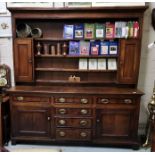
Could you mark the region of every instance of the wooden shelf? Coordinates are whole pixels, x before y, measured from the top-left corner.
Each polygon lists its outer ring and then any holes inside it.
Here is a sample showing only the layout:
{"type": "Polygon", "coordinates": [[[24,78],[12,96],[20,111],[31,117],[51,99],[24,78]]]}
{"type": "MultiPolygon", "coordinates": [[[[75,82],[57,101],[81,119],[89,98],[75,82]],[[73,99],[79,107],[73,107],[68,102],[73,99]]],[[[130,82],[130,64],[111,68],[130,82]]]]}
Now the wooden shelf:
{"type": "Polygon", "coordinates": [[[53,84],[51,83],[55,84],[54,83],[58,84],[56,83],[63,84],[68,84],[66,83],[71,84],[105,84],[103,83],[110,84],[116,84],[116,81],[85,81],[75,82],[71,82],[67,80],[51,80],[37,79],[36,82],[39,83],[48,83],[53,84]]]}
{"type": "Polygon", "coordinates": [[[117,70],[87,70],[73,69],[69,69],[55,68],[35,68],[36,71],[46,71],[50,72],[48,71],[54,72],[52,71],[57,72],[117,72],[117,70]]]}
{"type": "Polygon", "coordinates": [[[75,56],[69,55],[63,56],[65,55],[49,55],[51,54],[47,55],[41,54],[43,55],[35,55],[35,57],[37,57],[41,58],[39,57],[44,58],[116,58],[119,56],[117,55],[91,55],[87,56],[81,55],[75,56]]]}

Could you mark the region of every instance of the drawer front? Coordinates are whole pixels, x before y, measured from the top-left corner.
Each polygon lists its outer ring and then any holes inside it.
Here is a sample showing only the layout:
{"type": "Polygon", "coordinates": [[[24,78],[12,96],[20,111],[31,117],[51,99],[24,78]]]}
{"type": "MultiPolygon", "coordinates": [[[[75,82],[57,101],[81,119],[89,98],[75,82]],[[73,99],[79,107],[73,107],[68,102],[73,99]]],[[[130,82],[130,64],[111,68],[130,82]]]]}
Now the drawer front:
{"type": "Polygon", "coordinates": [[[84,108],[56,108],[56,115],[65,116],[69,115],[70,116],[91,116],[92,114],[92,109],[84,108]]]}
{"type": "Polygon", "coordinates": [[[13,97],[13,101],[21,102],[25,101],[23,102],[46,102],[50,103],[50,97],[46,97],[34,96],[25,96],[21,94],[18,95],[14,96],[13,97]]]}
{"type": "Polygon", "coordinates": [[[91,139],[91,130],[87,129],[68,129],[58,128],[60,129],[56,129],[56,140],[62,140],[77,141],[90,141],[91,139]]]}
{"type": "Polygon", "coordinates": [[[96,103],[101,105],[102,103],[102,105],[107,104],[121,104],[130,105],[135,104],[135,99],[131,98],[126,97],[128,98],[120,98],[116,97],[118,98],[114,97],[108,97],[104,96],[106,97],[98,97],[96,103]]]}
{"type": "Polygon", "coordinates": [[[59,117],[55,118],[56,126],[57,127],[70,127],[85,128],[91,128],[92,124],[92,122],[91,118],[66,118],[62,117],[64,118],[59,117]]]}
{"type": "Polygon", "coordinates": [[[75,96],[70,97],[66,96],[56,96],[58,97],[54,97],[54,104],[74,104],[87,105],[92,103],[92,98],[83,96],[84,97],[75,97],[77,96],[73,97],[75,96]]]}

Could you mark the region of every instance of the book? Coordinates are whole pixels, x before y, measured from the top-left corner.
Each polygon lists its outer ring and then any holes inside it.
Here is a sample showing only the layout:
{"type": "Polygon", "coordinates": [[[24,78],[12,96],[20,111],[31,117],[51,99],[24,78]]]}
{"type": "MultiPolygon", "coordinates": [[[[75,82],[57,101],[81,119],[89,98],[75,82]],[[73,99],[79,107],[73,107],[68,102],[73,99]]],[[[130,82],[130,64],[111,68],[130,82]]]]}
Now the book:
{"type": "Polygon", "coordinates": [[[77,41],[70,41],[69,44],[69,55],[79,55],[79,42],[77,41]]]}
{"type": "Polygon", "coordinates": [[[115,54],[115,56],[118,52],[118,42],[114,41],[113,41],[109,43],[109,54],[115,54]]]}
{"type": "Polygon", "coordinates": [[[99,55],[100,46],[100,42],[98,41],[91,41],[90,44],[90,54],[93,55],[99,55]]]}
{"type": "Polygon", "coordinates": [[[133,23],[134,22],[130,21],[128,23],[128,29],[129,27],[128,33],[128,37],[131,38],[134,36],[133,31],[133,23]]]}
{"type": "Polygon", "coordinates": [[[105,36],[105,24],[101,24],[97,23],[95,25],[95,37],[98,38],[104,38],[105,36]]]}
{"type": "Polygon", "coordinates": [[[115,58],[112,58],[108,59],[108,65],[107,66],[108,70],[117,70],[117,62],[115,58]]]}
{"type": "Polygon", "coordinates": [[[98,67],[97,65],[98,70],[106,70],[106,59],[105,58],[102,58],[98,59],[98,67]]]}
{"type": "Polygon", "coordinates": [[[113,38],[114,38],[115,32],[115,24],[110,22],[106,22],[106,38],[110,39],[113,38]]]}
{"type": "Polygon", "coordinates": [[[88,66],[87,59],[84,58],[80,58],[79,61],[79,69],[82,70],[87,70],[88,68],[88,66]]]}
{"type": "Polygon", "coordinates": [[[80,55],[89,55],[90,47],[90,42],[88,41],[80,41],[80,55]]]}
{"type": "Polygon", "coordinates": [[[84,25],[82,24],[75,24],[74,27],[74,38],[76,39],[85,37],[84,36],[84,25]]]}
{"type": "Polygon", "coordinates": [[[115,38],[121,38],[122,36],[122,22],[115,22],[115,38]]]}
{"type": "Polygon", "coordinates": [[[133,24],[133,37],[136,38],[138,37],[139,29],[139,23],[136,21],[134,21],[133,24]]]}
{"type": "Polygon", "coordinates": [[[66,25],[65,23],[64,27],[63,36],[64,39],[73,39],[74,27],[74,25],[66,25]]]}
{"type": "Polygon", "coordinates": [[[64,6],[69,7],[91,7],[92,5],[92,3],[90,2],[66,2],[68,3],[64,6]]]}
{"type": "Polygon", "coordinates": [[[109,49],[109,41],[101,41],[100,44],[100,55],[108,55],[109,49]]]}
{"type": "Polygon", "coordinates": [[[87,39],[94,39],[94,31],[95,27],[94,24],[85,23],[84,26],[84,38],[87,39]]]}
{"type": "Polygon", "coordinates": [[[97,70],[97,59],[89,59],[89,70],[97,70]]]}

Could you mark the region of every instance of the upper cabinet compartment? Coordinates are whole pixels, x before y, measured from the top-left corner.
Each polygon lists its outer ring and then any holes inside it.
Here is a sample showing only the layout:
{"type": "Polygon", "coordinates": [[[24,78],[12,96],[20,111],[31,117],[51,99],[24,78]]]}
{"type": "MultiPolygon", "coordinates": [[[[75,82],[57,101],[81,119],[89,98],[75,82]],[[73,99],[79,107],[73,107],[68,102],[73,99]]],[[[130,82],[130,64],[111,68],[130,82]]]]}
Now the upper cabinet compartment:
{"type": "Polygon", "coordinates": [[[60,84],[64,85],[65,84],[87,85],[91,86],[92,84],[99,85],[112,85],[131,84],[131,86],[137,85],[140,58],[140,45],[142,33],[142,27],[143,13],[147,7],[115,7],[104,8],[98,7],[96,8],[62,8],[61,10],[48,8],[33,8],[35,9],[27,8],[9,8],[13,15],[13,26],[14,48],[16,82],[30,82],[39,85],[60,84]],[[23,38],[16,32],[17,28],[19,31],[27,27],[27,35],[23,38]],[[22,24],[28,25],[26,27],[22,24]]]}

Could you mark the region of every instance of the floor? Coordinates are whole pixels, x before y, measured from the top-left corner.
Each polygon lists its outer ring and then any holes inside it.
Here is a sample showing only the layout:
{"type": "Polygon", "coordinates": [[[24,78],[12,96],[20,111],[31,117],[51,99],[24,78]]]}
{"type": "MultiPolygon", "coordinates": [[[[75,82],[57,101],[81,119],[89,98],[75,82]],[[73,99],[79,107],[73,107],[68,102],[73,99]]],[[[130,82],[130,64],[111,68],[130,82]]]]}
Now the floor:
{"type": "Polygon", "coordinates": [[[29,149],[33,149],[38,150],[42,149],[42,151],[34,151],[37,152],[51,152],[50,150],[50,149],[53,150],[52,152],[150,152],[150,148],[145,149],[143,148],[138,149],[140,150],[135,150],[127,148],[121,149],[123,148],[112,148],[108,147],[110,148],[104,147],[89,147],[73,146],[60,146],[56,145],[58,146],[51,145],[53,146],[49,145],[35,145],[25,144],[21,144],[11,145],[10,141],[8,145],[8,146],[4,147],[7,149],[12,152],[27,152],[25,151],[24,150],[29,149]],[[20,150],[22,150],[23,148],[23,151],[20,150]]]}

